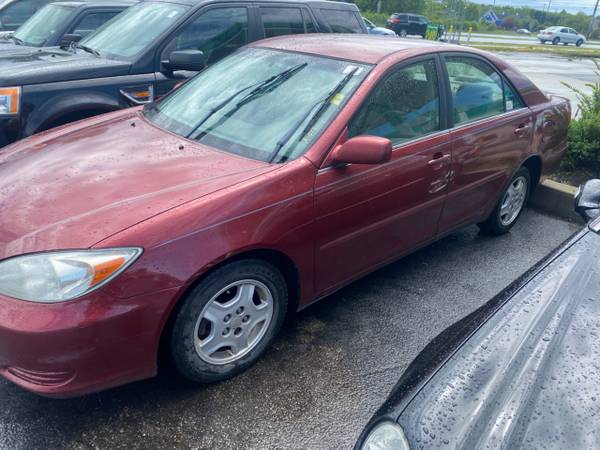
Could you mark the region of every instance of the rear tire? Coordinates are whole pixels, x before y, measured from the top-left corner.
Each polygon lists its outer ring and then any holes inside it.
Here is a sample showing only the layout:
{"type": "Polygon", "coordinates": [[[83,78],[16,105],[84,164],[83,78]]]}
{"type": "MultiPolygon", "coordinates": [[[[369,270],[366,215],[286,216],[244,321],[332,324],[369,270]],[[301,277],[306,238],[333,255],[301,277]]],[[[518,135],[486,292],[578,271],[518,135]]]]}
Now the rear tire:
{"type": "Polygon", "coordinates": [[[527,201],[531,188],[531,178],[529,170],[525,167],[521,167],[513,177],[503,192],[493,211],[484,222],[478,224],[482,232],[489,235],[501,235],[506,233],[514,226],[521,214],[527,201]]]}
{"type": "Polygon", "coordinates": [[[546,44],[546,41],[544,40],[540,40],[540,42],[542,45],[546,44]]]}
{"type": "Polygon", "coordinates": [[[287,311],[288,293],[286,282],[279,270],[267,262],[255,258],[230,263],[209,274],[191,291],[176,314],[171,334],[170,347],[172,359],[176,368],[184,377],[199,383],[211,383],[231,378],[246,370],[259,359],[268,348],[281,328],[287,311]]]}
{"type": "Polygon", "coordinates": [[[558,45],[559,41],[560,43],[560,39],[559,37],[555,37],[552,41],[552,45],[558,45]]]}
{"type": "Polygon", "coordinates": [[[401,37],[406,38],[408,34],[406,29],[401,29],[398,34],[401,37]]]}

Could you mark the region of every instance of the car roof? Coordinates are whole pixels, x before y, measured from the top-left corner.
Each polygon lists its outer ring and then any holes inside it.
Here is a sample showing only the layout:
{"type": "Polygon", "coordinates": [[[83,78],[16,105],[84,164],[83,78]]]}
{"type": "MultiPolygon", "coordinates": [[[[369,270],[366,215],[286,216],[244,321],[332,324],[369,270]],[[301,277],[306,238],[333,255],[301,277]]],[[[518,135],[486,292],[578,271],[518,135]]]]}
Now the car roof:
{"type": "Polygon", "coordinates": [[[85,6],[89,7],[116,6],[129,6],[137,3],[141,0],[68,0],[62,1],[51,2],[51,4],[62,6],[75,8],[85,6]]]}
{"type": "Polygon", "coordinates": [[[466,51],[464,47],[455,45],[420,39],[392,39],[388,37],[362,34],[313,34],[282,36],[259,41],[252,45],[256,46],[319,55],[335,58],[344,59],[370,64],[374,64],[395,53],[406,51],[416,51],[420,49],[428,53],[437,49],[447,51],[466,51]]]}
{"type": "MultiPolygon", "coordinates": [[[[316,7],[331,9],[352,9],[358,11],[358,7],[352,3],[346,3],[337,1],[319,0],[245,0],[252,2],[269,3],[286,4],[284,3],[307,4],[316,7]]],[[[164,0],[171,3],[175,3],[192,6],[208,3],[215,3],[217,0],[164,0]]],[[[218,3],[226,3],[230,2],[239,3],[241,0],[218,0],[218,3]]]]}

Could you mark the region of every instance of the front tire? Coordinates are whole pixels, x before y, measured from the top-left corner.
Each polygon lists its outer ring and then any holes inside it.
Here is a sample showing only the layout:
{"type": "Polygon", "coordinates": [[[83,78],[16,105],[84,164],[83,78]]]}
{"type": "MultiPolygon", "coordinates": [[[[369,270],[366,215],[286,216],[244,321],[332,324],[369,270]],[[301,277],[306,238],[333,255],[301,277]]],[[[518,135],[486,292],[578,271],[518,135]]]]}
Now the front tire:
{"type": "Polygon", "coordinates": [[[496,206],[488,218],[483,222],[478,225],[483,233],[491,235],[501,235],[506,233],[515,225],[523,210],[531,190],[531,177],[529,171],[526,167],[521,167],[513,177],[508,185],[503,192],[496,206]]]}
{"type": "Polygon", "coordinates": [[[206,383],[221,381],[233,377],[247,369],[258,360],[267,349],[281,328],[287,311],[288,293],[285,280],[277,268],[262,260],[248,259],[230,263],[212,272],[195,287],[185,299],[175,318],[170,343],[171,354],[175,367],[185,377],[195,382],[206,383]]]}
{"type": "Polygon", "coordinates": [[[581,47],[583,43],[583,40],[581,39],[577,41],[576,44],[577,47],[581,47]]]}

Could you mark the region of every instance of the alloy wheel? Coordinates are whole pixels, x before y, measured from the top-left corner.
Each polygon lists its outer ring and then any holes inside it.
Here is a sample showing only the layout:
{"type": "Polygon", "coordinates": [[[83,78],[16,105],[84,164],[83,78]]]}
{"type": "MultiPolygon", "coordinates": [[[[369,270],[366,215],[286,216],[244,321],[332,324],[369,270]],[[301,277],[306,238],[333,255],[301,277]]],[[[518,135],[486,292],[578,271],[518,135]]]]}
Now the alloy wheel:
{"type": "Polygon", "coordinates": [[[199,316],[195,325],[193,338],[196,351],[200,358],[211,364],[220,365],[227,364],[240,359],[257,346],[267,331],[274,314],[274,302],[272,293],[266,285],[256,280],[245,279],[232,283],[222,289],[210,299],[199,316]]]}
{"type": "Polygon", "coordinates": [[[522,210],[526,200],[528,187],[526,177],[520,176],[513,180],[507,190],[502,201],[500,212],[500,222],[505,226],[511,225],[516,219],[522,210]]]}

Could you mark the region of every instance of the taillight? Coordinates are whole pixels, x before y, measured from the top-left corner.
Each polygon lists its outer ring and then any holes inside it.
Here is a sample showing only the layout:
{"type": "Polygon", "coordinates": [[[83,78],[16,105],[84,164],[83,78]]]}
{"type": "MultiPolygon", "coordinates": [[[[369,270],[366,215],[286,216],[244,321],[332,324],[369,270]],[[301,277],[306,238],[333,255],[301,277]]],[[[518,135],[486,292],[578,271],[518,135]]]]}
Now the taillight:
{"type": "Polygon", "coordinates": [[[399,23],[400,21],[400,19],[396,18],[393,18],[389,19],[390,22],[394,24],[399,23]]]}

